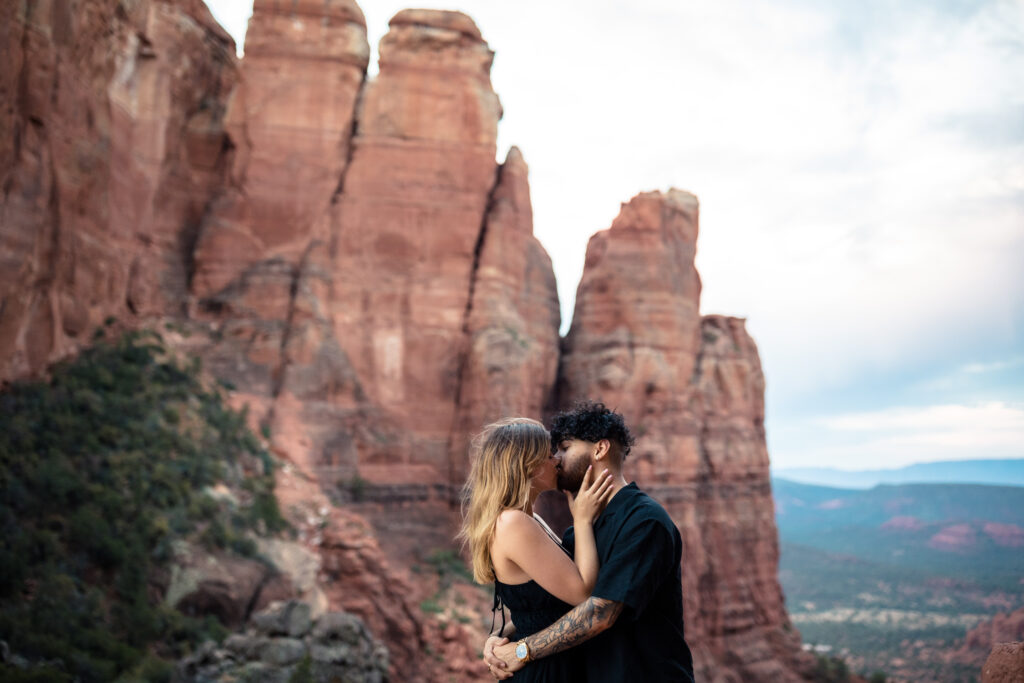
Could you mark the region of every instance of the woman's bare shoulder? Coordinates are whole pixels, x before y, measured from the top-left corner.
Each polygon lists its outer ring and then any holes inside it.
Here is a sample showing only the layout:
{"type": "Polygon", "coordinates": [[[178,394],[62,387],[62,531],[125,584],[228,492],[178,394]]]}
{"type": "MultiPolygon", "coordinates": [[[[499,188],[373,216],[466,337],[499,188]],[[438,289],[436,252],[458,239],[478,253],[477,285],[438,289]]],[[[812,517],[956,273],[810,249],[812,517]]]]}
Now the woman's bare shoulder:
{"type": "Polygon", "coordinates": [[[536,523],[531,516],[520,510],[506,509],[499,513],[496,523],[496,530],[500,530],[517,531],[527,527],[527,525],[535,525],[536,523]]]}

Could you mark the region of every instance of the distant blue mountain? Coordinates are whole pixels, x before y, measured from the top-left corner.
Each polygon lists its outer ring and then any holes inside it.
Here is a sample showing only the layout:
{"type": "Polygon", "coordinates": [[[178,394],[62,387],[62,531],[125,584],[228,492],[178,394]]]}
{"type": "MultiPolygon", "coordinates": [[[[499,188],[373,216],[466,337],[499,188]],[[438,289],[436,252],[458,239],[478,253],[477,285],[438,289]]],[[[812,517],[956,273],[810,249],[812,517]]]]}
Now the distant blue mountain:
{"type": "Polygon", "coordinates": [[[772,476],[802,483],[850,489],[868,489],[880,484],[937,483],[969,483],[1008,486],[1024,486],[1024,459],[1008,459],[1004,460],[972,460],[923,463],[896,469],[887,469],[848,471],[830,468],[794,468],[772,469],[772,476]]]}
{"type": "Polygon", "coordinates": [[[953,577],[1007,580],[1014,586],[1021,587],[1020,578],[1024,573],[1024,487],[941,483],[907,484],[883,484],[868,490],[825,487],[794,482],[774,477],[771,482],[780,541],[832,553],[839,553],[870,562],[928,571],[953,577]]]}

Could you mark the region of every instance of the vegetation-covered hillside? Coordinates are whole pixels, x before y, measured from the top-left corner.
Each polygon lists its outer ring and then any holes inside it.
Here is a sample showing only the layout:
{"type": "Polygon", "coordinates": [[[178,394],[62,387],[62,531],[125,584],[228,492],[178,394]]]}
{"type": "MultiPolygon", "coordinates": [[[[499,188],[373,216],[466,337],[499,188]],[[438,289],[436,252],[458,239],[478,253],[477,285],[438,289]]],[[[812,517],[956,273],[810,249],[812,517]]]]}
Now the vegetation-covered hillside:
{"type": "Polygon", "coordinates": [[[251,534],[273,532],[284,527],[273,492],[272,460],[245,425],[245,416],[226,407],[219,389],[201,380],[198,361],[176,361],[155,332],[130,332],[116,341],[100,340],[77,358],[54,367],[49,380],[10,385],[0,393],[0,603],[0,637],[26,668],[0,664],[0,678],[6,681],[64,681],[161,680],[170,677],[169,658],[178,657],[202,639],[223,634],[223,628],[212,616],[197,620],[161,604],[164,570],[172,557],[174,543],[183,540],[244,555],[256,553],[251,534]],[[217,496],[212,488],[222,481],[234,494],[217,496]]]}

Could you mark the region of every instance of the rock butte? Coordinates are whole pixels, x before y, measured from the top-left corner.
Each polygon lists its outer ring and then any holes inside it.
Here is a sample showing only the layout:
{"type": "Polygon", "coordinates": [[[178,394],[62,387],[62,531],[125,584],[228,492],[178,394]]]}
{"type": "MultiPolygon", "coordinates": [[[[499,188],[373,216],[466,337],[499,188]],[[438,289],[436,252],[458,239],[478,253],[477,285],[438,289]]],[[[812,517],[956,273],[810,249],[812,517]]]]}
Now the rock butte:
{"type": "MultiPolygon", "coordinates": [[[[497,165],[495,139],[502,108],[488,76],[493,55],[471,18],[457,12],[405,10],[394,17],[380,45],[379,76],[366,79],[369,50],[362,11],[351,0],[255,2],[243,60],[200,0],[87,0],[72,13],[64,3],[3,3],[0,14],[0,380],[31,376],[90,342],[91,332],[111,315],[127,326],[159,326],[177,348],[201,356],[211,374],[233,385],[231,400],[248,411],[283,461],[277,491],[308,552],[278,557],[295,582],[274,592],[353,612],[390,648],[392,671],[403,680],[480,679],[479,626],[443,625],[416,605],[425,595],[408,568],[435,549],[452,548],[470,433],[492,419],[514,414],[540,417],[580,397],[599,398],[620,409],[640,436],[627,472],[664,504],[683,531],[687,634],[702,681],[804,680],[813,670],[785,611],[776,575],[778,556],[764,429],[764,382],[757,351],[741,319],[699,314],[700,281],[694,266],[698,224],[698,199],[680,190],[639,194],[589,244],[570,334],[559,340],[559,309],[550,259],[533,235],[527,165],[515,147],[497,165]]],[[[558,499],[547,499],[546,508],[558,519],[558,499]]]]}

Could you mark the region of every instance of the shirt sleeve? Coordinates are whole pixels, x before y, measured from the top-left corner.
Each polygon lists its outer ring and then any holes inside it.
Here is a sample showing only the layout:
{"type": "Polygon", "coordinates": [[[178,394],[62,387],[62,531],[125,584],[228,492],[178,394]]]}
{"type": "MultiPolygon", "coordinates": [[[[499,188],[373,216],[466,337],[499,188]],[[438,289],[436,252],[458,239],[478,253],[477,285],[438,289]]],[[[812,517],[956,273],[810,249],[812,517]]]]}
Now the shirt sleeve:
{"type": "Polygon", "coordinates": [[[675,555],[672,536],[662,523],[647,517],[634,525],[626,525],[617,537],[607,561],[600,567],[599,576],[591,596],[623,603],[631,610],[634,617],[643,611],[664,580],[672,574],[675,555]]]}
{"type": "Polygon", "coordinates": [[[571,556],[574,555],[575,538],[574,533],[574,526],[569,526],[563,534],[562,543],[563,547],[569,552],[571,556]]]}

